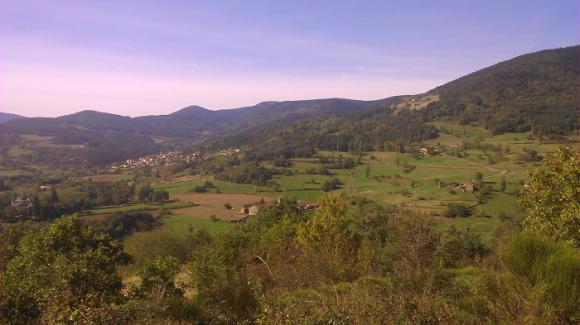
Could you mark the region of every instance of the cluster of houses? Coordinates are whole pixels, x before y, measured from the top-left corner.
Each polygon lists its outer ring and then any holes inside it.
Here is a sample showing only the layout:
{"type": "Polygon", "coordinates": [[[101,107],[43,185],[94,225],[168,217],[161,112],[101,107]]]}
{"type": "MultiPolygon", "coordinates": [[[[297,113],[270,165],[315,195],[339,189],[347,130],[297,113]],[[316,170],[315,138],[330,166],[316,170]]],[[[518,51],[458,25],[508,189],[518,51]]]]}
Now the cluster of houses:
{"type": "Polygon", "coordinates": [[[194,152],[187,154],[180,151],[169,151],[171,152],[159,153],[160,154],[146,156],[135,159],[130,159],[121,164],[111,166],[110,171],[113,173],[118,172],[121,170],[134,169],[144,167],[151,167],[164,166],[176,163],[183,162],[187,163],[192,161],[199,157],[199,153],[194,152]]]}
{"type": "Polygon", "coordinates": [[[220,155],[230,156],[240,152],[240,149],[238,148],[229,148],[225,149],[219,150],[217,154],[220,155]]]}

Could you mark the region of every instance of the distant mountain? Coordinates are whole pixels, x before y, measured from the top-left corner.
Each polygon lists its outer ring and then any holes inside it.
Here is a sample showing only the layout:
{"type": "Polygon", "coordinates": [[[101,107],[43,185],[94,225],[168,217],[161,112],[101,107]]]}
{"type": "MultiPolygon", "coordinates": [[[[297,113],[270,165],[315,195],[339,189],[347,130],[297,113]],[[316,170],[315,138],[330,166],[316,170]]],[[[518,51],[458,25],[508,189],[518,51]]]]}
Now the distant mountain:
{"type": "MultiPolygon", "coordinates": [[[[256,153],[263,152],[263,158],[278,155],[303,155],[318,148],[333,150],[403,150],[401,146],[437,136],[437,130],[427,122],[440,117],[453,118],[464,124],[478,122],[494,132],[517,132],[530,131],[539,136],[559,136],[577,129],[579,124],[580,45],[566,48],[536,52],[505,61],[447,83],[424,94],[394,97],[373,101],[363,101],[337,98],[259,103],[253,106],[213,111],[199,106],[190,106],[167,115],[140,116],[134,118],[88,110],[56,118],[36,118],[14,119],[0,124],[0,135],[6,134],[13,135],[34,134],[54,137],[56,143],[84,145],[88,164],[103,164],[169,148],[202,145],[212,148],[227,146],[253,146],[256,153]]],[[[0,121],[5,120],[7,114],[0,114],[0,121]]]]}
{"type": "Polygon", "coordinates": [[[0,112],[0,123],[6,122],[11,120],[18,119],[22,118],[22,116],[14,114],[8,113],[4,113],[0,112]]]}
{"type": "MultiPolygon", "coordinates": [[[[307,118],[336,116],[352,112],[376,103],[344,99],[311,100],[261,103],[251,107],[213,111],[197,106],[187,107],[168,115],[146,116],[134,118],[89,110],[55,118],[32,118],[13,120],[0,125],[0,134],[13,134],[17,135],[32,134],[52,137],[56,143],[82,145],[86,150],[86,163],[90,165],[104,164],[129,158],[139,155],[153,153],[169,149],[175,146],[181,147],[188,146],[248,128],[253,129],[268,129],[307,118]]],[[[73,161],[82,161],[76,153],[73,161]]]]}

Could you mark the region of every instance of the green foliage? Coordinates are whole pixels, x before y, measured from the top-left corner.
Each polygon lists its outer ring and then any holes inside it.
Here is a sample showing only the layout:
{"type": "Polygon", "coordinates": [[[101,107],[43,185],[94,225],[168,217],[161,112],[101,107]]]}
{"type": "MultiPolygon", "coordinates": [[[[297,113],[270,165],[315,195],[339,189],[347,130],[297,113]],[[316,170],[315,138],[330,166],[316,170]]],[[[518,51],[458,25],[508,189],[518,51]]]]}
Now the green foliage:
{"type": "Polygon", "coordinates": [[[481,70],[434,89],[431,93],[439,95],[440,101],[429,104],[425,112],[432,116],[454,116],[463,124],[478,122],[495,133],[532,131],[537,137],[557,137],[572,131],[576,128],[577,87],[579,83],[580,65],[578,58],[580,51],[580,45],[566,48],[542,51],[518,57],[481,70]]]}
{"type": "Polygon", "coordinates": [[[238,166],[230,168],[216,175],[216,179],[238,183],[261,185],[266,185],[271,177],[272,177],[273,173],[270,169],[260,166],[255,163],[244,163],[238,166]]]}
{"type": "Polygon", "coordinates": [[[534,231],[553,239],[566,241],[575,246],[580,248],[580,154],[567,148],[560,148],[555,156],[548,159],[531,175],[530,183],[522,189],[519,203],[522,209],[524,228],[534,231]]]}
{"type": "Polygon", "coordinates": [[[155,190],[153,193],[152,197],[152,201],[155,202],[160,202],[169,200],[169,194],[167,191],[163,190],[155,190]]]}
{"type": "Polygon", "coordinates": [[[463,204],[455,203],[451,203],[446,206],[445,212],[444,210],[443,214],[445,217],[452,218],[461,217],[461,218],[470,216],[472,214],[470,210],[463,204]]]}
{"type": "Polygon", "coordinates": [[[507,185],[507,183],[505,177],[502,176],[498,189],[499,192],[505,192],[507,185]]]}
{"type": "Polygon", "coordinates": [[[322,191],[325,192],[329,192],[338,189],[341,184],[340,180],[337,178],[333,178],[329,180],[326,180],[321,186],[322,191]]]}
{"type": "Polygon", "coordinates": [[[580,260],[577,255],[577,251],[561,243],[555,243],[531,233],[524,233],[513,238],[508,249],[504,254],[502,259],[509,270],[523,280],[542,296],[544,302],[554,305],[570,318],[580,316],[578,309],[578,302],[580,298],[580,260]]]}
{"type": "Polygon", "coordinates": [[[163,257],[158,257],[140,271],[139,275],[142,281],[136,292],[137,296],[149,297],[157,301],[169,296],[179,296],[183,295],[183,291],[175,286],[175,278],[180,270],[180,264],[177,258],[170,256],[165,256],[163,257]]]}
{"type": "Polygon", "coordinates": [[[522,152],[518,154],[517,158],[519,162],[537,162],[542,160],[542,158],[536,150],[528,148],[523,148],[522,152]]]}
{"type": "Polygon", "coordinates": [[[126,251],[133,257],[134,263],[128,267],[129,271],[137,271],[147,266],[152,261],[158,258],[165,257],[171,257],[175,258],[181,263],[185,263],[196,249],[209,244],[212,240],[211,235],[204,229],[193,231],[184,236],[178,234],[164,229],[148,232],[138,232],[125,239],[125,243],[126,251]]]}
{"type": "Polygon", "coordinates": [[[90,222],[95,230],[104,232],[113,238],[117,239],[121,239],[139,231],[151,231],[160,225],[160,219],[153,217],[150,213],[138,212],[132,212],[124,213],[118,212],[109,216],[108,216],[101,220],[90,222]]]}
{"type": "Polygon", "coordinates": [[[83,321],[103,321],[107,316],[112,303],[121,302],[121,280],[116,272],[116,268],[129,262],[131,257],[125,253],[120,243],[112,240],[106,235],[96,233],[91,229],[82,225],[75,217],[66,217],[60,219],[39,233],[27,235],[18,245],[18,255],[9,262],[2,285],[8,295],[0,308],[4,319],[15,323],[41,321],[51,323],[83,321]],[[96,317],[91,320],[86,317],[96,317]]]}
{"type": "Polygon", "coordinates": [[[323,242],[332,243],[338,246],[340,242],[345,240],[344,235],[348,221],[346,216],[347,203],[342,193],[333,193],[323,196],[320,200],[320,205],[310,220],[299,227],[297,231],[297,235],[298,241],[307,246],[317,245],[323,242]]]}

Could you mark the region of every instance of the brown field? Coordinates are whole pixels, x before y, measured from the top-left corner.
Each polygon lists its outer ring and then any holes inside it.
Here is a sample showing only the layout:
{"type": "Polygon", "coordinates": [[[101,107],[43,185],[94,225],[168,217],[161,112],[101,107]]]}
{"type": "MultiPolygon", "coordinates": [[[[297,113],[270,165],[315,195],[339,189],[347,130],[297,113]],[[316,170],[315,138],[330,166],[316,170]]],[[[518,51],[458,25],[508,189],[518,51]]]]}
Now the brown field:
{"type": "Polygon", "coordinates": [[[226,194],[204,193],[192,193],[190,194],[180,194],[172,195],[171,199],[177,199],[181,201],[187,201],[199,205],[197,206],[172,210],[176,214],[188,215],[201,218],[208,218],[213,214],[221,220],[234,220],[240,217],[239,212],[242,206],[257,203],[262,199],[266,202],[272,201],[271,197],[261,195],[239,194],[226,194]],[[232,209],[227,209],[223,206],[228,202],[232,207],[232,209]]]}

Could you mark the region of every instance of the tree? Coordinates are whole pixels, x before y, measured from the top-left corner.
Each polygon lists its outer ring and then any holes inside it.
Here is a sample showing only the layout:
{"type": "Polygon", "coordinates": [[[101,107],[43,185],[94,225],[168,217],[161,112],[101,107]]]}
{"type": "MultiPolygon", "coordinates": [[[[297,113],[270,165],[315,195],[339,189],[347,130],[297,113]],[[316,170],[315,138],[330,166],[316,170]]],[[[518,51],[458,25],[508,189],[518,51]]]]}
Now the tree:
{"type": "Polygon", "coordinates": [[[498,187],[499,192],[505,192],[507,185],[505,177],[502,177],[499,185],[499,189],[498,187]]]}
{"type": "Polygon", "coordinates": [[[55,188],[53,186],[51,189],[50,200],[48,201],[52,204],[55,204],[59,202],[59,197],[57,192],[55,188]]]}
{"type": "Polygon", "coordinates": [[[477,172],[475,176],[475,180],[476,180],[477,187],[481,189],[483,184],[483,174],[481,172],[477,172]]]}
{"type": "Polygon", "coordinates": [[[305,244],[314,244],[325,241],[331,242],[338,244],[337,240],[340,240],[341,233],[346,230],[347,219],[346,218],[347,203],[342,193],[331,193],[323,196],[320,200],[320,205],[313,217],[306,223],[299,226],[297,235],[299,241],[305,244]]]}
{"type": "Polygon", "coordinates": [[[463,217],[467,217],[471,215],[471,211],[463,204],[457,203],[450,203],[446,208],[444,212],[443,213],[444,216],[450,218],[463,217]]]}
{"type": "Polygon", "coordinates": [[[139,201],[150,201],[154,192],[153,188],[151,188],[149,184],[145,184],[139,189],[138,196],[139,201]]]}
{"type": "Polygon", "coordinates": [[[163,298],[174,295],[181,296],[184,292],[175,286],[175,278],[180,270],[180,264],[178,259],[172,256],[164,256],[162,257],[158,257],[140,271],[139,274],[142,280],[141,284],[136,292],[139,296],[151,298],[155,301],[157,306],[163,298]]]}
{"type": "Polygon", "coordinates": [[[153,193],[153,201],[156,202],[160,202],[165,201],[169,199],[169,194],[167,191],[163,190],[155,190],[153,193]]]}
{"type": "Polygon", "coordinates": [[[14,319],[16,323],[43,322],[49,323],[82,322],[96,323],[103,322],[108,316],[111,304],[120,302],[122,285],[121,279],[116,271],[117,267],[130,262],[130,256],[124,252],[122,244],[106,235],[97,233],[74,217],[63,217],[39,233],[26,235],[17,247],[18,255],[8,263],[2,285],[9,298],[2,304],[11,308],[1,308],[3,317],[14,319]]]}
{"type": "Polygon", "coordinates": [[[523,225],[525,229],[537,232],[555,240],[564,240],[576,247],[580,247],[580,154],[566,147],[562,147],[557,151],[555,156],[545,160],[543,164],[532,173],[530,183],[522,188],[519,203],[521,207],[523,216],[523,225]]]}
{"type": "Polygon", "coordinates": [[[340,180],[336,178],[331,178],[333,179],[327,180],[322,184],[321,188],[323,192],[329,192],[339,188],[340,184],[341,184],[340,180]]]}

